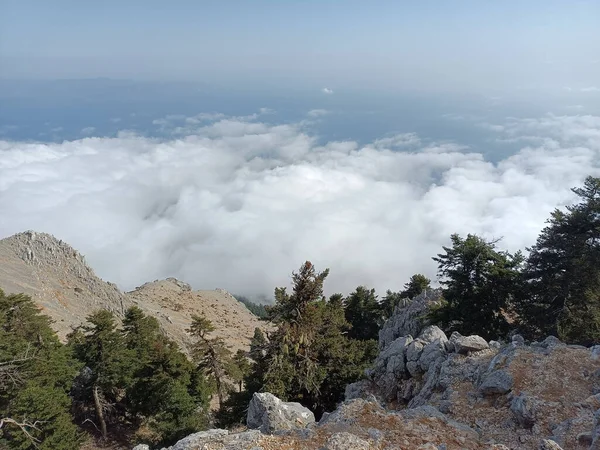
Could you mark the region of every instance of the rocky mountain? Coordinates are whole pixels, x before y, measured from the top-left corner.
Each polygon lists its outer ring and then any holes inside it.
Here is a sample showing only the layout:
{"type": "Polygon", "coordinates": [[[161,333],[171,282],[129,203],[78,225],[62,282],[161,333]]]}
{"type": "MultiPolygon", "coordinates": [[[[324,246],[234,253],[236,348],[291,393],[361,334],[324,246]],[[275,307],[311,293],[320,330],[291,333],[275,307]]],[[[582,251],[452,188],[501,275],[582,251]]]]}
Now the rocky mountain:
{"type": "MultiPolygon", "coordinates": [[[[255,394],[248,408],[247,424],[252,430],[236,433],[216,429],[193,434],[166,450],[220,449],[237,450],[313,449],[328,450],[412,450],[472,449],[493,450],[522,449],[600,449],[600,345],[589,348],[563,343],[553,336],[539,342],[527,343],[517,334],[508,342],[486,341],[478,336],[463,336],[454,332],[449,338],[438,327],[422,322],[423,312],[439,301],[439,292],[434,290],[422,294],[406,307],[397,309],[380,332],[380,354],[364,379],[347,387],[345,402],[315,423],[311,412],[296,403],[286,403],[267,393],[255,394]]],[[[135,450],[146,450],[147,446],[138,446],[135,450]]]]}
{"type": "Polygon", "coordinates": [[[29,294],[46,315],[53,319],[53,327],[63,341],[72,328],[82,324],[87,316],[97,309],[108,309],[120,317],[129,306],[136,305],[148,314],[157,318],[165,332],[185,348],[189,341],[185,330],[191,322],[191,315],[202,313],[213,322],[216,328],[215,334],[221,336],[232,350],[247,347],[255,327],[265,328],[265,323],[260,321],[242,304],[226,291],[219,289],[215,290],[193,291],[189,285],[173,278],[147,283],[130,292],[122,293],[115,284],[101,280],[87,264],[84,257],[69,245],[49,234],[29,231],[0,240],[0,288],[7,293],[22,293],[29,294]]]}

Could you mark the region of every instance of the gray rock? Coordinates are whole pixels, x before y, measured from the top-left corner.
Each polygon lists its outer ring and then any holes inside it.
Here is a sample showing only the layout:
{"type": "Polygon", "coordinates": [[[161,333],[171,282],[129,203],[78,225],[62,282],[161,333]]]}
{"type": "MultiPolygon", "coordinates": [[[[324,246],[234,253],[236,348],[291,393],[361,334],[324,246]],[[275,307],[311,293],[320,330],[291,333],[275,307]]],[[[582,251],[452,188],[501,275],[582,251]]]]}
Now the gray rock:
{"type": "Polygon", "coordinates": [[[345,432],[342,432],[333,434],[326,442],[325,447],[326,450],[369,450],[370,448],[369,442],[366,441],[353,434],[345,432]]]}
{"type": "Polygon", "coordinates": [[[407,347],[406,352],[406,368],[411,377],[421,373],[421,370],[418,362],[421,356],[422,352],[427,342],[417,339],[410,343],[407,347]]]}
{"type": "Polygon", "coordinates": [[[375,383],[379,390],[380,394],[387,402],[395,399],[397,394],[399,381],[409,375],[406,369],[406,356],[407,346],[413,341],[411,336],[404,336],[396,339],[381,352],[377,357],[374,363],[373,368],[368,371],[368,377],[375,383]]]}
{"type": "Polygon", "coordinates": [[[350,384],[346,386],[345,391],[345,400],[349,400],[357,398],[363,398],[368,394],[371,389],[371,382],[367,380],[361,380],[350,384]]]}
{"type": "Polygon", "coordinates": [[[590,450],[600,450],[600,408],[594,412],[594,424],[593,429],[591,434],[592,442],[590,446],[590,450]]]}
{"type": "Polygon", "coordinates": [[[481,337],[477,335],[463,336],[456,332],[451,335],[450,341],[454,344],[454,349],[457,353],[466,354],[470,352],[478,351],[490,348],[489,347],[488,343],[481,337]]]}
{"type": "Polygon", "coordinates": [[[539,446],[539,450],[563,450],[558,443],[550,439],[545,439],[541,441],[539,446]]]}
{"type": "Polygon", "coordinates": [[[479,387],[479,391],[485,396],[490,395],[506,394],[512,389],[514,381],[511,375],[507,372],[503,370],[492,371],[489,375],[487,375],[479,387]]]}
{"type": "Polygon", "coordinates": [[[522,427],[527,428],[531,428],[535,423],[535,409],[532,401],[524,392],[519,395],[514,397],[509,408],[514,415],[517,421],[522,427]]]}
{"type": "Polygon", "coordinates": [[[374,428],[369,428],[367,431],[371,439],[377,442],[383,439],[384,438],[384,434],[381,430],[374,428]]]}
{"type": "Polygon", "coordinates": [[[188,450],[196,448],[202,448],[206,443],[220,439],[226,436],[228,436],[229,432],[223,429],[213,429],[211,430],[198,432],[190,435],[182,439],[172,446],[167,449],[170,450],[188,450]]]}
{"type": "Polygon", "coordinates": [[[561,346],[565,346],[565,344],[556,337],[554,336],[549,336],[545,339],[539,344],[544,348],[550,349],[561,346]]]}
{"type": "Polygon", "coordinates": [[[431,366],[437,359],[445,357],[446,353],[445,344],[448,341],[443,341],[437,338],[436,340],[427,344],[423,349],[420,357],[418,362],[420,368],[423,372],[427,372],[431,366]]]}
{"type": "Polygon", "coordinates": [[[525,343],[524,337],[518,334],[516,334],[512,336],[512,346],[515,347],[519,347],[524,345],[525,343]]]}
{"type": "Polygon", "coordinates": [[[595,345],[590,348],[591,355],[590,355],[592,360],[596,360],[600,359],[600,345],[595,345]]]}
{"type": "Polygon", "coordinates": [[[442,342],[446,342],[448,340],[446,334],[438,327],[434,325],[431,325],[426,327],[421,331],[417,337],[426,343],[430,343],[438,340],[442,342]]]}
{"type": "Polygon", "coordinates": [[[500,349],[502,346],[503,345],[499,342],[494,340],[492,340],[488,342],[490,348],[496,349],[500,349]]]}
{"type": "Polygon", "coordinates": [[[144,444],[138,444],[140,445],[136,445],[132,450],[150,450],[150,447],[148,445],[144,444]]]}
{"type": "Polygon", "coordinates": [[[408,336],[418,336],[421,331],[427,324],[423,318],[432,306],[438,305],[441,299],[441,290],[437,289],[428,289],[404,305],[398,306],[391,317],[384,323],[379,333],[379,346],[380,350],[384,349],[395,340],[399,337],[408,336]]]}
{"type": "Polygon", "coordinates": [[[249,405],[247,416],[247,427],[254,429],[258,429],[264,433],[271,433],[299,428],[303,428],[310,424],[315,422],[314,414],[308,409],[298,403],[292,402],[284,402],[270,393],[255,393],[249,405]]]}

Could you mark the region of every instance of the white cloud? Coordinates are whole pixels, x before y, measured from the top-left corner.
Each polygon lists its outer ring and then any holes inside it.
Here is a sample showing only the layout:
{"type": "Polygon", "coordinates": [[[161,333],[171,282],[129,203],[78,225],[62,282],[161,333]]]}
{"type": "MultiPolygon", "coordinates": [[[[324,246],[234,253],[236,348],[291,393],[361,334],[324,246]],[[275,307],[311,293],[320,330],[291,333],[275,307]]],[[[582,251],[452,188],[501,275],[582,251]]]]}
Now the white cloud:
{"type": "Polygon", "coordinates": [[[330,114],[330,111],[329,111],[325,109],[313,109],[309,111],[308,111],[307,115],[314,118],[319,117],[330,114]]]}
{"type": "Polygon", "coordinates": [[[580,89],[581,92],[600,92],[600,88],[595,86],[588,86],[590,87],[585,87],[580,89]]]}
{"type": "MultiPolygon", "coordinates": [[[[96,129],[97,128],[93,127],[89,126],[91,127],[86,127],[81,130],[81,135],[88,136],[92,134],[93,134],[96,129]]],[[[62,129],[61,127],[60,129],[62,129]]]]}
{"type": "Polygon", "coordinates": [[[322,93],[327,94],[325,95],[330,95],[334,93],[334,91],[332,89],[325,87],[322,89],[322,93]]]}
{"type": "Polygon", "coordinates": [[[28,229],[50,232],[81,250],[100,275],[127,290],[148,280],[174,275],[199,288],[223,287],[232,291],[250,294],[271,293],[275,286],[289,284],[289,274],[308,258],[320,268],[330,267],[332,271],[327,286],[328,292],[348,292],[361,283],[376,287],[382,294],[387,288],[399,289],[415,271],[435,277],[435,265],[431,259],[447,243],[450,234],[474,232],[489,238],[505,237],[501,244],[512,251],[532,244],[552,208],[574,200],[569,188],[580,184],[586,174],[600,175],[600,116],[547,116],[531,119],[508,119],[499,134],[524,144],[522,151],[495,164],[457,143],[435,143],[411,133],[381,139],[362,147],[354,141],[332,142],[322,145],[299,124],[273,125],[232,117],[199,125],[192,134],[169,140],[148,139],[126,131],[113,138],[90,138],[60,143],[0,142],[0,215],[3,219],[2,237],[28,229]]]}

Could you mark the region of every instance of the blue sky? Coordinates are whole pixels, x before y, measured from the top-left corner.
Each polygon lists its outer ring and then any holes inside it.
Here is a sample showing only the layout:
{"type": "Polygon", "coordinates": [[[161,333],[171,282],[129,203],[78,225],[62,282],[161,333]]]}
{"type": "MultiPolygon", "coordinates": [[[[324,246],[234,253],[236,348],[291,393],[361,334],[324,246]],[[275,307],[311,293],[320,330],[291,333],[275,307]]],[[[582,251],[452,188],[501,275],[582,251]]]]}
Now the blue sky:
{"type": "Polygon", "coordinates": [[[100,2],[5,0],[0,4],[0,76],[7,78],[57,78],[108,77],[163,80],[185,80],[233,83],[292,85],[330,85],[341,88],[453,90],[587,87],[600,78],[600,2],[594,1],[395,1],[282,1],[268,0],[246,1],[104,1],[100,2]]]}

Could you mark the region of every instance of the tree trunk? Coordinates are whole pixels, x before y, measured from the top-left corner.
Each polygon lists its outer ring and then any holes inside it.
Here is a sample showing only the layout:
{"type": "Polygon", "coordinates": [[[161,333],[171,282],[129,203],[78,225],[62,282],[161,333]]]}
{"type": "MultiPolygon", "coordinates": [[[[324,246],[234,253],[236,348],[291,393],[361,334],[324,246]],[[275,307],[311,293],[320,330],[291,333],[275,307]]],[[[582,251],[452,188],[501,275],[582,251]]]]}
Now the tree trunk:
{"type": "Polygon", "coordinates": [[[93,389],[93,393],[95,405],[96,412],[99,423],[100,421],[101,432],[104,439],[108,438],[107,437],[107,428],[100,399],[99,393],[99,389],[97,385],[94,385],[93,389]]]}
{"type": "Polygon", "coordinates": [[[219,409],[223,404],[224,400],[223,389],[221,381],[220,376],[215,376],[216,385],[218,398],[219,402],[219,409]]]}

